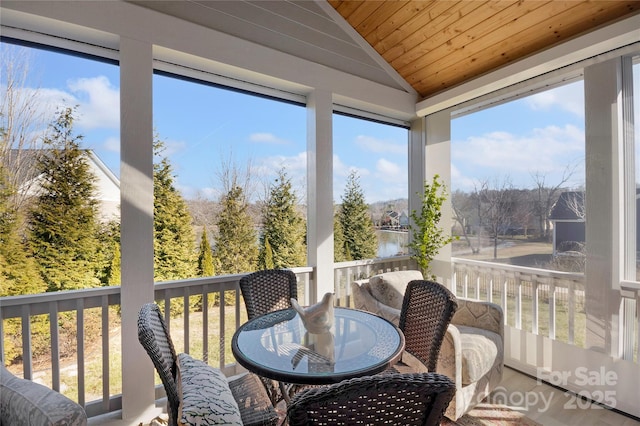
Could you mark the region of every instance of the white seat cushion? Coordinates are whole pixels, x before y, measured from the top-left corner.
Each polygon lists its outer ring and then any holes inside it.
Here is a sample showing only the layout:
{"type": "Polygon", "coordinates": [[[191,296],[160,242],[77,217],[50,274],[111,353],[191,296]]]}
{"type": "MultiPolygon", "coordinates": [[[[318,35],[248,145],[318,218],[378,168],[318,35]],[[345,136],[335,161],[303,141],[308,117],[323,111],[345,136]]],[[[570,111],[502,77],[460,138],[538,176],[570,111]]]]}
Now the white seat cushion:
{"type": "Polygon", "coordinates": [[[501,357],[503,347],[502,338],[496,333],[486,330],[473,327],[456,325],[460,333],[462,365],[462,383],[464,386],[476,382],[491,370],[495,364],[499,354],[501,357]]]}

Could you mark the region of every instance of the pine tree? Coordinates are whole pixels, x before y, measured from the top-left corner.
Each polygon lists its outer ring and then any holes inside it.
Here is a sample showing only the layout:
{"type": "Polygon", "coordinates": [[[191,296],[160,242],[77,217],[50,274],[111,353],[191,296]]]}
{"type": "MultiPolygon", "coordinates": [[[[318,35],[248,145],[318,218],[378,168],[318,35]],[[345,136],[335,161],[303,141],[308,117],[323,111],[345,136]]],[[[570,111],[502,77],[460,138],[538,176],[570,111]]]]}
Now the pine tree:
{"type": "Polygon", "coordinates": [[[333,217],[334,235],[334,262],[342,262],[351,260],[347,258],[345,251],[345,243],[343,230],[339,218],[339,212],[335,212],[333,217]]]}
{"type": "Polygon", "coordinates": [[[40,268],[40,273],[50,292],[54,291],[95,287],[99,285],[97,274],[100,266],[96,261],[98,244],[97,203],[94,182],[95,178],[91,173],[86,151],[80,149],[81,136],[73,135],[74,109],[66,108],[60,112],[50,127],[51,132],[44,138],[44,145],[47,150],[41,157],[38,164],[40,191],[30,212],[29,221],[31,248],[40,268]]]}
{"type": "Polygon", "coordinates": [[[221,210],[218,217],[217,224],[218,232],[215,244],[214,256],[218,264],[218,270],[220,274],[230,274],[253,271],[256,269],[258,253],[257,238],[253,221],[248,211],[248,203],[240,186],[234,186],[221,199],[221,210]]]}
{"type": "Polygon", "coordinates": [[[10,186],[4,165],[0,162],[0,296],[5,296],[42,293],[46,291],[46,285],[39,275],[36,263],[30,255],[26,246],[21,240],[18,229],[19,215],[16,208],[11,202],[11,198],[14,194],[14,190],[10,186]]]}
{"type": "MultiPolygon", "coordinates": [[[[154,280],[159,281],[192,278],[197,276],[195,259],[194,234],[191,224],[192,220],[186,203],[174,185],[174,177],[170,163],[166,157],[162,157],[159,162],[154,163],[154,280]]],[[[164,148],[164,143],[156,136],[154,143],[154,155],[160,156],[164,148]]]]}
{"type": "Polygon", "coordinates": [[[212,252],[210,244],[208,240],[206,227],[204,227],[201,239],[199,251],[198,262],[198,275],[203,277],[208,276],[215,276],[215,271],[212,252]]]}
{"type": "Polygon", "coordinates": [[[272,186],[266,203],[263,209],[263,228],[260,243],[259,268],[267,269],[266,254],[266,242],[267,240],[272,252],[272,260],[273,268],[282,268],[306,266],[306,224],[304,219],[297,209],[297,198],[292,189],[291,182],[285,171],[281,170],[272,186]]]}
{"type": "Polygon", "coordinates": [[[359,183],[359,178],[356,172],[354,171],[349,175],[342,200],[339,215],[339,220],[341,224],[345,242],[345,255],[350,260],[357,260],[375,258],[377,255],[377,239],[374,227],[364,195],[359,183]]]}
{"type": "Polygon", "coordinates": [[[121,285],[121,259],[120,242],[113,242],[113,256],[109,268],[108,285],[121,285]]]}
{"type": "Polygon", "coordinates": [[[259,260],[259,267],[262,269],[274,269],[275,267],[273,259],[273,253],[270,242],[269,243],[268,237],[264,237],[264,245],[263,252],[260,253],[259,260]]]}

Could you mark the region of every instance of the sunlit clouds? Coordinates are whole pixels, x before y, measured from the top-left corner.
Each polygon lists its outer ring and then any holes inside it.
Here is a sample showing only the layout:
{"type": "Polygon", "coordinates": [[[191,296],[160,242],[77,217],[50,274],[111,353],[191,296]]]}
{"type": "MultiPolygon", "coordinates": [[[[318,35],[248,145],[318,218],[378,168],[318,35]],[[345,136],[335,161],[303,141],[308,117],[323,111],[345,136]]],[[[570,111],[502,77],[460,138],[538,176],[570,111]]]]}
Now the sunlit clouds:
{"type": "Polygon", "coordinates": [[[569,112],[580,117],[584,117],[584,97],[583,84],[580,82],[559,87],[554,89],[535,94],[526,98],[525,101],[533,111],[548,111],[554,108],[569,112]]]}
{"type": "Polygon", "coordinates": [[[76,96],[80,112],[77,123],[79,127],[87,129],[105,128],[118,129],[120,120],[120,102],[119,89],[111,84],[107,77],[101,76],[90,78],[82,78],[68,81],[68,86],[72,94],[76,96]]]}
{"type": "Polygon", "coordinates": [[[252,142],[274,144],[278,145],[283,144],[288,144],[289,142],[284,139],[278,137],[271,133],[265,133],[254,133],[249,136],[249,140],[252,142]]]}
{"type": "Polygon", "coordinates": [[[470,175],[477,179],[484,179],[496,176],[510,176],[516,187],[531,187],[531,173],[538,172],[546,174],[562,173],[569,164],[584,160],[584,131],[572,125],[565,125],[564,127],[552,126],[534,129],[521,135],[517,135],[506,132],[493,132],[488,134],[470,137],[463,141],[455,141],[452,153],[452,160],[457,166],[455,175],[452,174],[453,186],[459,189],[469,189],[470,175]]]}
{"type": "Polygon", "coordinates": [[[361,150],[374,153],[407,154],[407,148],[406,143],[402,144],[395,141],[385,140],[381,140],[371,136],[362,135],[358,135],[355,141],[355,145],[361,150]]]}

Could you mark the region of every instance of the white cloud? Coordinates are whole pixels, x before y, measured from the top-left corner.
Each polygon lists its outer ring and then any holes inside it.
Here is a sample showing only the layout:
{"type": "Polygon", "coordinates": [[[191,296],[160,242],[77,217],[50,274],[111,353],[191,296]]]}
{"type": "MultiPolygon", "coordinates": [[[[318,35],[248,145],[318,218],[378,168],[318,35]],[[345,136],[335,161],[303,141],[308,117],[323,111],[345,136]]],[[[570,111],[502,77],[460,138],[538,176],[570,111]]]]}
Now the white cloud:
{"type": "Polygon", "coordinates": [[[406,154],[408,149],[406,144],[399,144],[392,141],[387,140],[383,140],[377,139],[370,136],[360,135],[356,137],[355,144],[364,150],[377,153],[406,154]]]}
{"type": "Polygon", "coordinates": [[[288,144],[288,141],[280,138],[270,133],[254,133],[249,136],[249,140],[253,142],[273,144],[283,145],[284,144],[288,144]]]}
{"type": "Polygon", "coordinates": [[[380,158],[376,163],[376,174],[377,178],[384,182],[396,182],[407,181],[406,170],[402,169],[399,165],[383,158],[380,158]]]}
{"type": "Polygon", "coordinates": [[[545,174],[561,173],[568,165],[584,159],[584,132],[571,124],[563,127],[553,126],[535,129],[528,135],[515,135],[505,132],[495,132],[477,137],[471,137],[462,142],[454,142],[452,149],[452,161],[457,167],[456,171],[457,175],[454,186],[458,188],[467,188],[460,185],[464,182],[469,183],[468,175],[477,178],[501,176],[512,176],[515,186],[526,186],[530,184],[530,174],[538,172],[545,174]]]}
{"type": "Polygon", "coordinates": [[[72,93],[76,94],[79,104],[79,109],[78,125],[87,129],[104,128],[111,128],[115,129],[119,128],[120,116],[120,101],[119,88],[112,85],[107,77],[103,76],[89,78],[82,78],[68,81],[68,86],[72,93]]]}
{"type": "Polygon", "coordinates": [[[556,106],[562,110],[572,113],[580,117],[584,116],[584,100],[583,83],[577,82],[539,93],[525,98],[526,104],[534,110],[549,110],[556,106]]]}
{"type": "Polygon", "coordinates": [[[120,139],[115,137],[110,137],[105,140],[104,144],[104,148],[109,151],[116,152],[120,152],[120,139]]]}
{"type": "Polygon", "coordinates": [[[186,141],[182,140],[162,139],[164,145],[163,149],[160,153],[160,158],[165,157],[170,158],[174,156],[184,150],[188,145],[186,141]]]}
{"type": "Polygon", "coordinates": [[[259,160],[258,163],[252,166],[252,173],[264,177],[275,176],[278,171],[284,168],[288,175],[297,174],[306,174],[307,152],[301,152],[294,156],[287,156],[281,155],[266,157],[259,160]]]}

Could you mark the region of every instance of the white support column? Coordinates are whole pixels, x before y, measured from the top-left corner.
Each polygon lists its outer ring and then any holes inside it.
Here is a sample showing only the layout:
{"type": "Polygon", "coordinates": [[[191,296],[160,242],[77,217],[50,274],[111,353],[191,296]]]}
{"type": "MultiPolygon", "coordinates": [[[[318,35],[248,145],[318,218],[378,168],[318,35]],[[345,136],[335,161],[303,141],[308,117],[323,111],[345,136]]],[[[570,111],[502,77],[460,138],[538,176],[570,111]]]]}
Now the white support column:
{"type": "Polygon", "coordinates": [[[620,293],[618,289],[622,274],[624,250],[624,198],[623,194],[624,182],[623,152],[624,136],[624,101],[622,80],[623,66],[621,57],[585,68],[584,76],[585,108],[586,198],[586,247],[587,257],[585,275],[585,309],[587,318],[586,348],[599,351],[618,357],[620,293]]]}
{"type": "Polygon", "coordinates": [[[307,249],[308,253],[308,264],[315,268],[315,289],[309,296],[309,303],[315,303],[325,292],[334,292],[334,266],[333,227],[333,169],[332,92],[316,89],[309,95],[307,105],[307,195],[308,217],[307,221],[308,231],[307,249]]]}
{"type": "MultiPolygon", "coordinates": [[[[451,119],[450,110],[447,109],[427,116],[425,120],[426,124],[425,179],[430,183],[434,175],[439,175],[446,188],[448,196],[442,207],[442,215],[439,225],[444,229],[446,233],[450,233],[453,222],[453,214],[451,204],[451,119]]],[[[446,246],[441,248],[434,260],[432,268],[435,275],[445,277],[447,280],[451,275],[451,243],[446,246]]]]}
{"type": "Polygon", "coordinates": [[[121,274],[122,360],[122,418],[134,424],[151,419],[148,414],[154,411],[154,370],[149,358],[137,339],[137,316],[142,304],[153,301],[154,292],[153,273],[153,155],[152,145],[153,135],[152,100],[153,57],[151,44],[122,37],[120,44],[120,71],[121,145],[121,251],[122,255],[121,274]]]}
{"type": "Polygon", "coordinates": [[[409,211],[418,211],[421,207],[421,197],[424,187],[426,168],[426,119],[422,117],[412,121],[409,136],[408,170],[409,176],[408,187],[408,195],[409,211]]]}

